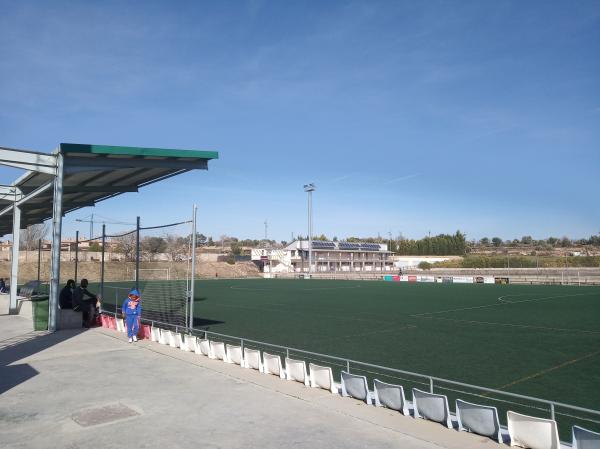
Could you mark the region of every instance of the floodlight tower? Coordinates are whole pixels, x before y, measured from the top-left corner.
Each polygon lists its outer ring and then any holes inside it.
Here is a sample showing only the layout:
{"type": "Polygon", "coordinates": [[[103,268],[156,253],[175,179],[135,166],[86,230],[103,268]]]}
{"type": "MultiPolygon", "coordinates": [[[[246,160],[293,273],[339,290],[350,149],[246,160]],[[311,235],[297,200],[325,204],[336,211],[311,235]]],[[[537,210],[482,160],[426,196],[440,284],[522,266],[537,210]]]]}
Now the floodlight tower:
{"type": "Polygon", "coordinates": [[[309,278],[312,271],[312,192],[317,188],[313,182],[308,184],[304,185],[304,191],[308,193],[308,230],[309,236],[308,234],[309,254],[309,278]]]}

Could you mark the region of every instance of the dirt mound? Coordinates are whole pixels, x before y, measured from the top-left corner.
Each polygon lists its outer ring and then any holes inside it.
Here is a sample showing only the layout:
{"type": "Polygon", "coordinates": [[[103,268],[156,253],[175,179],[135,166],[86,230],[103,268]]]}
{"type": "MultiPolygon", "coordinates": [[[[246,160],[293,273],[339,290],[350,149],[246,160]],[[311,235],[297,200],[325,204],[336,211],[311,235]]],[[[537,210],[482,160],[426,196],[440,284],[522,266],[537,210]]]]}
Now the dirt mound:
{"type": "MultiPolygon", "coordinates": [[[[198,262],[196,268],[196,278],[233,278],[262,277],[254,262],[238,262],[232,265],[225,262],[198,262]]],[[[169,279],[186,279],[189,275],[189,264],[185,262],[141,262],[141,279],[166,279],[168,275],[169,279]]],[[[123,262],[111,261],[105,263],[104,271],[105,281],[125,281],[134,279],[135,263],[131,262],[123,262]]],[[[100,281],[101,274],[101,263],[97,261],[78,262],[78,279],[86,278],[92,282],[100,281]]],[[[37,262],[20,262],[19,267],[19,284],[30,280],[37,279],[37,273],[38,269],[37,262]]],[[[62,261],[61,266],[61,283],[65,283],[67,279],[75,277],[75,262],[62,261]]],[[[40,273],[42,281],[48,281],[50,273],[50,262],[42,262],[40,273]]],[[[6,279],[10,277],[10,262],[2,261],[0,265],[0,277],[6,279]]]]}

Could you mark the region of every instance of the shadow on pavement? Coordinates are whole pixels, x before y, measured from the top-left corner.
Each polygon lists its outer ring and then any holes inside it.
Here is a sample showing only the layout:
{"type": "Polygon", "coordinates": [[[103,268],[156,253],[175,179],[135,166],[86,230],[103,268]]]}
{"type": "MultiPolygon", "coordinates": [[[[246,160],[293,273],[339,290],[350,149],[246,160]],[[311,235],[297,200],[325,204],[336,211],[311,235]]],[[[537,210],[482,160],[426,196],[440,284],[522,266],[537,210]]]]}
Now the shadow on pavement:
{"type": "Polygon", "coordinates": [[[38,371],[36,370],[27,363],[14,363],[38,353],[78,335],[86,330],[66,330],[53,333],[30,331],[25,331],[20,335],[0,341],[0,394],[1,394],[28,380],[37,375],[38,371]]]}

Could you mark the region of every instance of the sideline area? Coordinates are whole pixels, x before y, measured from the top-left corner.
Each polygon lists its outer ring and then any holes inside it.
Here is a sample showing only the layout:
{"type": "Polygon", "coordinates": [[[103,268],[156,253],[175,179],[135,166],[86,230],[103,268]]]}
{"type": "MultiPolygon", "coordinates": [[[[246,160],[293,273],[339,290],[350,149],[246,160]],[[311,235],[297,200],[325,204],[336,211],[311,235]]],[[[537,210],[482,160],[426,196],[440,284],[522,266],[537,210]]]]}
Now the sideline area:
{"type": "Polygon", "coordinates": [[[459,449],[504,447],[486,438],[464,432],[451,431],[436,423],[405,417],[394,411],[368,406],[361,402],[253,371],[146,341],[128,344],[122,334],[101,328],[59,331],[51,334],[31,331],[31,321],[19,316],[0,315],[0,436],[0,448],[131,447],[158,448],[281,448],[286,447],[313,448],[388,448],[427,449],[440,448],[459,449]]]}

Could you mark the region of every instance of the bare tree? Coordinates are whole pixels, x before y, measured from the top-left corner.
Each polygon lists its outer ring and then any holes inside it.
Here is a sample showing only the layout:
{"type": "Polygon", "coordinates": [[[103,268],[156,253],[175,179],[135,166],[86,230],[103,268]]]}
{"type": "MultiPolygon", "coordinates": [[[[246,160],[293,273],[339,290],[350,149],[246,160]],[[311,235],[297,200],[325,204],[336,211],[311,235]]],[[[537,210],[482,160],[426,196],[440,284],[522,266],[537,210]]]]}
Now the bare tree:
{"type": "Polygon", "coordinates": [[[116,251],[124,255],[126,259],[131,261],[135,259],[136,249],[136,237],[135,233],[131,233],[123,236],[113,238],[113,241],[116,242],[116,251]]]}
{"type": "Polygon", "coordinates": [[[164,237],[166,243],[166,247],[165,252],[169,254],[171,261],[183,260],[188,252],[189,250],[188,239],[170,234],[169,234],[164,237]]]}
{"type": "Polygon", "coordinates": [[[48,234],[49,228],[48,223],[42,223],[36,224],[30,226],[25,229],[20,231],[20,240],[19,249],[24,250],[32,250],[37,249],[38,243],[39,240],[44,238],[48,234]]]}
{"type": "Polygon", "coordinates": [[[157,255],[164,252],[167,248],[167,244],[165,240],[161,237],[152,236],[148,236],[142,239],[141,244],[142,250],[149,259],[149,260],[153,260],[157,255]]]}

